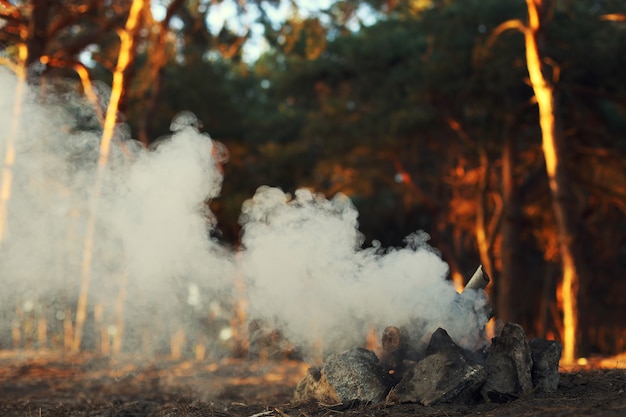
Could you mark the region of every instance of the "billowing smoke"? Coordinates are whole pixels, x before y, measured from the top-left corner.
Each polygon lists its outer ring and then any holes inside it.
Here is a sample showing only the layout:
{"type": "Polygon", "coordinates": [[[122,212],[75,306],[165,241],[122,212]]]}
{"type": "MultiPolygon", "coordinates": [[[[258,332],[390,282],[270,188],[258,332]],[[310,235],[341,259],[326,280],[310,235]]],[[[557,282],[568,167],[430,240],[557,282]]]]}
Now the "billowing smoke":
{"type": "Polygon", "coordinates": [[[456,341],[469,348],[479,344],[480,329],[487,319],[483,310],[485,299],[481,292],[469,291],[460,297],[446,278],[448,267],[433,248],[425,242],[430,238],[424,231],[407,236],[405,247],[384,250],[377,246],[363,249],[357,221],[358,213],[347,197],[340,194],[329,200],[308,190],[297,190],[293,199],[277,188],[261,187],[252,199],[245,202],[242,213],[244,256],[243,269],[250,291],[251,314],[271,318],[277,324],[284,323],[287,337],[305,345],[319,341],[331,350],[363,344],[363,338],[372,327],[380,334],[387,325],[401,326],[413,330],[416,337],[429,337],[437,327],[444,327],[456,341]]]}
{"type": "Polygon", "coordinates": [[[13,142],[15,149],[15,163],[3,165],[2,182],[12,177],[10,193],[5,196],[7,217],[0,248],[0,298],[1,308],[0,333],[7,335],[12,324],[36,305],[52,310],[50,314],[61,322],[69,311],[59,306],[74,306],[84,269],[87,223],[94,218],[95,232],[91,252],[89,306],[101,305],[112,335],[120,324],[115,314],[125,314],[126,349],[144,346],[149,338],[155,350],[165,349],[166,339],[182,327],[190,344],[202,339],[204,344],[219,346],[218,336],[208,334],[210,326],[229,321],[224,311],[232,302],[236,280],[243,278],[250,317],[261,318],[280,329],[293,342],[304,347],[322,343],[327,352],[362,344],[367,331],[393,325],[415,329],[419,337],[443,326],[456,341],[469,348],[480,342],[480,329],[486,322],[484,294],[472,291],[460,297],[446,278],[449,268],[426,242],[428,237],[423,231],[408,236],[404,248],[362,248],[363,239],[358,229],[358,212],[347,197],[339,194],[330,199],[303,188],[291,196],[276,188],[262,187],[243,205],[241,217],[243,247],[238,254],[210,238],[215,222],[205,202],[219,195],[222,179],[217,143],[197,129],[197,121],[189,112],[172,121],[172,135],[150,151],[135,143],[122,125],[117,131],[106,170],[96,179],[100,132],[84,127],[92,114],[83,110],[91,106],[77,95],[41,97],[29,90],[20,108],[15,109],[15,78],[0,68],[0,144],[3,157],[13,142]],[[99,196],[92,195],[95,181],[102,181],[99,196]]]}
{"type": "Polygon", "coordinates": [[[60,94],[39,95],[26,90],[24,103],[16,107],[13,100],[16,88],[14,76],[0,70],[0,126],[0,143],[3,157],[14,146],[14,164],[5,164],[1,180],[6,188],[10,179],[10,193],[6,197],[5,233],[0,244],[0,279],[3,315],[0,325],[4,335],[10,334],[10,327],[23,316],[44,314],[32,308],[61,309],[48,315],[65,320],[65,305],[74,309],[85,268],[87,227],[92,218],[95,230],[88,263],[90,316],[95,315],[93,306],[102,305],[102,326],[110,325],[112,335],[118,330],[120,310],[126,317],[126,340],[157,350],[168,350],[169,335],[184,326],[189,343],[194,343],[193,330],[200,334],[204,316],[218,319],[229,296],[223,294],[234,276],[231,255],[209,238],[214,220],[205,202],[219,194],[222,179],[213,142],[209,136],[198,132],[192,119],[185,114],[172,121],[172,137],[161,139],[157,148],[149,151],[130,138],[124,126],[118,126],[106,169],[96,179],[100,132],[88,129],[91,105],[78,95],[69,93],[66,85],[60,94]],[[96,180],[101,183],[99,196],[93,196],[96,180]]]}

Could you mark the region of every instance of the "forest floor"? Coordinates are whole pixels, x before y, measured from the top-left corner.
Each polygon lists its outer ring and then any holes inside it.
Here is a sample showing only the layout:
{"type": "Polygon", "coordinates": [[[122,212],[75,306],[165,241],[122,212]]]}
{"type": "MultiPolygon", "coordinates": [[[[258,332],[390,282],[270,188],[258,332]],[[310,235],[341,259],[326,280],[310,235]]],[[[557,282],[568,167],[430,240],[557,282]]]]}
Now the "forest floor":
{"type": "Polygon", "coordinates": [[[626,416],[626,370],[617,368],[624,362],[616,362],[614,369],[585,369],[581,367],[562,371],[558,392],[547,394],[534,393],[507,404],[488,403],[443,405],[425,407],[417,404],[331,405],[292,402],[292,396],[295,386],[305,373],[308,366],[301,362],[290,361],[274,362],[257,362],[230,359],[216,363],[189,361],[157,361],[126,358],[117,360],[85,354],[71,356],[47,353],[0,352],[0,417],[152,416],[167,417],[181,416],[254,417],[378,416],[568,416],[626,416]]]}

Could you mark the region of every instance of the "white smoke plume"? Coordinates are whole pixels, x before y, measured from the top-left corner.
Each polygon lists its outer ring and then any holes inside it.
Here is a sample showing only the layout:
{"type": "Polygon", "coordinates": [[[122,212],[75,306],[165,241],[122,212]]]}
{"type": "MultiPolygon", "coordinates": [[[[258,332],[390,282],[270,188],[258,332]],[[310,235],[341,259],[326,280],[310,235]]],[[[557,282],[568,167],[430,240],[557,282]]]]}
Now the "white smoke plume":
{"type": "Polygon", "coordinates": [[[426,244],[429,237],[424,231],[410,235],[404,248],[383,250],[377,247],[363,249],[357,221],[358,213],[347,197],[339,194],[331,200],[305,189],[298,190],[293,198],[276,188],[261,187],[252,199],[245,202],[242,213],[244,255],[243,270],[250,289],[251,315],[272,318],[277,325],[283,323],[288,338],[306,345],[321,340],[330,351],[362,344],[368,330],[375,327],[379,335],[387,325],[404,326],[428,337],[439,327],[445,328],[454,340],[468,348],[475,348],[480,341],[480,331],[487,319],[482,309],[487,300],[477,292],[468,292],[461,298],[447,279],[448,267],[435,250],[426,244]]]}
{"type": "MultiPolygon", "coordinates": [[[[100,137],[99,131],[81,130],[79,124],[88,112],[84,110],[76,117],[76,108],[90,108],[89,103],[77,96],[67,93],[42,97],[28,89],[22,106],[14,110],[15,77],[0,68],[0,126],[0,148],[3,157],[12,139],[15,146],[15,164],[5,167],[0,182],[12,178],[11,191],[7,204],[6,232],[0,246],[0,278],[3,318],[0,322],[0,330],[6,335],[19,314],[28,314],[33,307],[42,308],[54,300],[56,306],[75,306],[82,273],[87,222],[92,215],[95,220],[89,297],[90,315],[95,304],[103,304],[105,318],[112,327],[117,323],[115,308],[118,297],[123,297],[124,313],[129,320],[126,334],[135,333],[136,342],[148,335],[156,345],[167,345],[168,333],[188,324],[182,321],[202,321],[200,307],[219,310],[220,300],[215,298],[218,291],[228,288],[227,281],[234,276],[231,255],[209,238],[214,220],[204,201],[219,195],[222,177],[214,157],[215,145],[209,136],[198,132],[191,121],[182,116],[172,123],[173,135],[161,141],[157,149],[149,151],[130,139],[124,126],[118,127],[98,198],[93,196],[100,137]],[[204,301],[184,302],[191,291],[201,291],[204,301]],[[15,121],[18,129],[10,128],[15,121]]],[[[58,311],[52,313],[61,319],[65,313],[58,311]]]]}
{"type": "MultiPolygon", "coordinates": [[[[15,162],[0,178],[4,182],[9,169],[13,180],[7,208],[7,229],[0,245],[0,333],[6,335],[15,321],[35,304],[53,310],[63,305],[75,306],[81,275],[87,219],[96,216],[89,305],[104,304],[106,320],[114,327],[116,302],[123,302],[126,319],[127,349],[136,348],[151,337],[155,351],[162,349],[168,335],[185,326],[190,345],[196,338],[218,345],[217,335],[201,335],[209,329],[196,324],[220,316],[220,307],[232,302],[234,283],[241,276],[245,281],[249,317],[262,318],[281,329],[292,342],[308,347],[321,341],[328,352],[361,344],[368,330],[392,325],[413,327],[426,335],[443,326],[456,341],[466,347],[475,347],[486,319],[482,309],[487,301],[481,293],[470,292],[460,297],[446,278],[449,269],[434,249],[427,245],[425,232],[410,235],[403,249],[362,248],[363,239],[358,229],[358,212],[347,197],[340,194],[330,199],[305,189],[296,191],[293,197],[276,188],[262,187],[243,206],[241,216],[243,249],[238,253],[221,246],[209,237],[214,222],[205,202],[219,195],[222,179],[215,141],[198,131],[196,118],[186,112],[172,122],[172,137],[163,140],[150,151],[137,144],[122,125],[117,133],[98,199],[92,197],[100,135],[96,130],[83,130],[76,121],[76,108],[89,108],[89,104],[77,96],[41,97],[31,91],[26,94],[15,132],[9,128],[14,121],[15,77],[0,68],[0,149],[3,157],[12,134],[16,149],[15,162]]],[[[52,311],[60,321],[66,313],[52,311]]]]}

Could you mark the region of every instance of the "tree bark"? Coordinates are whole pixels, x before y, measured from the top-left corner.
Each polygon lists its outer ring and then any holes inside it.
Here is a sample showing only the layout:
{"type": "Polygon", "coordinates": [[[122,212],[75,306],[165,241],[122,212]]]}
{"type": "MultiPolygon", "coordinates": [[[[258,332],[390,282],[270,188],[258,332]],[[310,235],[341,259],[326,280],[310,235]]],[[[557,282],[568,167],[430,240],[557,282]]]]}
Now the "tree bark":
{"type": "Polygon", "coordinates": [[[151,64],[152,70],[150,76],[152,80],[150,94],[146,107],[139,121],[139,129],[138,136],[140,141],[147,146],[154,139],[152,129],[152,121],[155,117],[163,87],[163,78],[167,62],[166,45],[166,38],[169,32],[169,24],[177,9],[183,4],[183,0],[174,0],[169,4],[166,15],[159,25],[157,32],[153,37],[154,49],[151,58],[151,64]]]}
{"type": "Polygon", "coordinates": [[[45,53],[48,40],[48,35],[47,31],[49,22],[51,2],[50,0],[34,0],[32,10],[32,16],[30,20],[29,34],[26,42],[28,50],[28,56],[26,62],[27,67],[40,59],[45,53]]]}
{"type": "MultiPolygon", "coordinates": [[[[17,45],[18,53],[18,63],[13,65],[13,69],[16,75],[16,84],[14,92],[14,98],[12,119],[9,134],[3,149],[0,148],[4,153],[2,157],[2,165],[0,173],[0,249],[8,226],[8,204],[11,197],[13,182],[13,167],[15,163],[16,155],[15,145],[23,116],[22,112],[26,86],[26,79],[27,69],[26,64],[28,57],[28,49],[26,43],[20,41],[17,45]]],[[[28,35],[26,26],[22,25],[20,29],[20,35],[23,40],[28,35]]]]}
{"type": "Polygon", "coordinates": [[[479,150],[479,157],[481,169],[481,175],[477,187],[476,221],[475,232],[481,263],[487,274],[492,277],[494,276],[494,271],[491,253],[492,244],[496,230],[490,230],[488,218],[488,178],[490,166],[488,156],[486,151],[482,146],[479,150]]]}
{"type": "Polygon", "coordinates": [[[519,260],[520,252],[519,247],[521,232],[521,201],[519,189],[516,184],[514,173],[514,167],[516,163],[516,147],[513,139],[507,128],[502,149],[502,185],[503,215],[501,229],[501,271],[496,286],[496,316],[506,322],[519,322],[519,303],[516,296],[521,288],[521,269],[519,260]]]}
{"type": "Polygon", "coordinates": [[[138,23],[142,9],[146,6],[145,0],[133,0],[130,9],[127,22],[124,30],[119,32],[120,40],[120,50],[116,67],[114,72],[110,99],[105,117],[100,147],[95,182],[93,188],[91,205],[92,211],[88,220],[83,254],[82,275],[76,311],[76,319],[71,349],[74,353],[80,350],[83,329],[86,316],[91,273],[91,268],[95,230],[95,210],[100,196],[102,185],[102,178],[109,156],[111,143],[115,135],[115,127],[118,121],[117,117],[120,101],[124,93],[124,76],[135,54],[135,34],[138,28],[138,23]]]}
{"type": "MultiPolygon", "coordinates": [[[[501,200],[498,195],[489,193],[489,173],[491,169],[486,147],[483,143],[478,143],[477,150],[479,158],[480,170],[480,176],[476,185],[476,203],[475,236],[482,267],[490,277],[494,277],[493,246],[500,223],[502,212],[501,200]],[[488,201],[491,196],[494,203],[493,209],[490,214],[488,201]]],[[[453,118],[447,117],[446,122],[450,128],[456,132],[463,141],[469,144],[474,142],[466,132],[458,121],[453,118]]],[[[486,291],[491,298],[493,289],[491,285],[486,291]]]]}
{"type": "Polygon", "coordinates": [[[551,1],[535,0],[526,0],[529,17],[528,26],[524,30],[528,71],[539,109],[542,144],[557,229],[562,271],[563,317],[563,362],[572,363],[577,355],[577,342],[579,334],[579,305],[578,300],[584,265],[584,261],[577,243],[577,229],[575,197],[572,192],[572,180],[565,164],[567,147],[559,118],[558,104],[553,87],[545,75],[544,57],[540,48],[543,39],[542,24],[551,1]]]}

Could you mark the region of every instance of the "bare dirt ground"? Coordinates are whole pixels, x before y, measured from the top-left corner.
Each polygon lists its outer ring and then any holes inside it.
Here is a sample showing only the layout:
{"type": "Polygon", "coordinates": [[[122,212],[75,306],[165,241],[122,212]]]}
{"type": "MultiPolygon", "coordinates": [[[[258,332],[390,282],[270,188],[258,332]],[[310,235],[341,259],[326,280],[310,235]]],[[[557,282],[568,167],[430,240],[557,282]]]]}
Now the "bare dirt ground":
{"type": "Polygon", "coordinates": [[[626,416],[626,369],[572,369],[561,374],[561,382],[558,391],[552,394],[534,393],[507,404],[484,403],[425,407],[417,404],[330,404],[292,403],[292,395],[296,384],[304,374],[308,366],[304,363],[292,361],[274,362],[255,362],[243,360],[225,360],[219,363],[184,361],[156,361],[137,358],[109,359],[86,354],[69,356],[48,353],[0,352],[0,417],[97,416],[181,416],[254,417],[273,416],[279,417],[348,416],[547,416],[626,416]]]}

